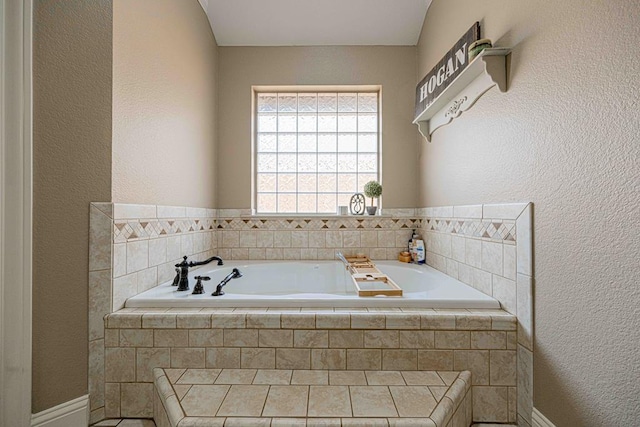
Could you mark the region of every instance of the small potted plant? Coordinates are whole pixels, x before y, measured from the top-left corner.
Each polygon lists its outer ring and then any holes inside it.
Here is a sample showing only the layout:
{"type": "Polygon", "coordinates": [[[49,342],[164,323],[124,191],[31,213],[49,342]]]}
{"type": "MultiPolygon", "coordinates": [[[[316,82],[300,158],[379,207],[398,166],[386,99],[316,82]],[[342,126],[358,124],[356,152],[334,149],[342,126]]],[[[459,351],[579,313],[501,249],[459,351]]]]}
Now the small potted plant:
{"type": "Polygon", "coordinates": [[[373,199],[381,197],[382,191],[382,187],[377,181],[373,180],[366,183],[364,187],[364,192],[366,196],[371,198],[371,206],[367,207],[367,213],[370,215],[376,215],[377,206],[374,205],[373,199]]]}

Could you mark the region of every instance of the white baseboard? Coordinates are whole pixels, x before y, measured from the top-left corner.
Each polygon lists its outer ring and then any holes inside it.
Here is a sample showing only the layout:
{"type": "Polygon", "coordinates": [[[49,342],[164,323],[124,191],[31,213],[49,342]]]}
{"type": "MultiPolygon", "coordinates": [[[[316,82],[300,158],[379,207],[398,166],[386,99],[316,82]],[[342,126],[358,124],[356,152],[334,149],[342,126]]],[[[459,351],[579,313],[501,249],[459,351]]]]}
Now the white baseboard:
{"type": "Polygon", "coordinates": [[[31,422],[31,427],[87,427],[89,419],[89,396],[86,395],[61,404],[54,407],[32,415],[31,422]]]}
{"type": "Polygon", "coordinates": [[[533,408],[532,415],[532,427],[555,427],[555,425],[549,420],[539,411],[535,408],[533,408]]]}

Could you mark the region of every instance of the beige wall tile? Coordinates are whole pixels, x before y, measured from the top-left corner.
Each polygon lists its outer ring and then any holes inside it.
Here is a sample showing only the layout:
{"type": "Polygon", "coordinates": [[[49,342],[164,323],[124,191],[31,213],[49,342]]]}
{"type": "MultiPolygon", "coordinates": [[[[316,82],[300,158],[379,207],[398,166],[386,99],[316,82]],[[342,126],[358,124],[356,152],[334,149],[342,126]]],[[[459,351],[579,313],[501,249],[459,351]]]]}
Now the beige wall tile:
{"type": "Polygon", "coordinates": [[[176,328],[177,323],[176,319],[177,315],[173,314],[161,313],[146,313],[142,315],[142,328],[176,328]]]}
{"type": "Polygon", "coordinates": [[[318,249],[314,248],[301,248],[300,251],[300,258],[303,260],[314,260],[318,259],[318,249]]]}
{"type": "Polygon", "coordinates": [[[533,271],[532,264],[533,259],[532,218],[532,211],[531,204],[527,205],[527,206],[516,220],[516,238],[517,272],[529,276],[533,276],[533,271]]]}
{"type": "Polygon", "coordinates": [[[506,349],[506,333],[502,331],[471,331],[471,349],[506,349]]]}
{"type": "Polygon", "coordinates": [[[189,346],[194,347],[221,347],[223,344],[223,333],[221,329],[193,329],[188,331],[189,346]]]}
{"type": "Polygon", "coordinates": [[[105,270],[111,268],[111,247],[113,227],[111,218],[95,206],[90,206],[90,219],[89,242],[89,271],[105,270]]]}
{"type": "Polygon", "coordinates": [[[248,259],[248,248],[232,248],[231,251],[231,259],[236,260],[244,260],[248,259]]]}
{"type": "Polygon", "coordinates": [[[127,299],[137,294],[137,274],[133,273],[113,279],[113,288],[112,311],[116,311],[124,307],[124,305],[127,299]]]}
{"type": "Polygon", "coordinates": [[[276,351],[276,369],[310,369],[310,349],[298,349],[278,348],[276,351]]]}
{"type": "Polygon", "coordinates": [[[274,247],[281,248],[291,247],[291,233],[290,231],[278,230],[279,231],[274,231],[274,247]]]}
{"type": "Polygon", "coordinates": [[[518,342],[530,350],[533,350],[533,316],[532,311],[533,299],[532,290],[533,280],[531,277],[521,274],[517,274],[517,304],[518,332],[518,342]]]}
{"type": "Polygon", "coordinates": [[[126,243],[113,244],[113,278],[122,276],[126,274],[127,256],[126,247],[126,243]]]}
{"type": "Polygon", "coordinates": [[[240,246],[240,242],[239,231],[229,230],[222,230],[222,247],[227,248],[236,248],[240,246]]]}
{"type": "Polygon", "coordinates": [[[270,369],[275,369],[275,348],[241,348],[241,368],[270,369]]]}
{"type": "Polygon", "coordinates": [[[188,347],[188,330],[169,330],[155,329],[154,332],[154,347],[188,347]]]}
{"type": "Polygon", "coordinates": [[[167,238],[157,238],[149,240],[149,266],[155,266],[159,265],[168,261],[167,256],[167,238]]]}
{"type": "Polygon", "coordinates": [[[171,348],[171,368],[205,368],[205,348],[171,348]]]}
{"type": "Polygon", "coordinates": [[[120,418],[120,383],[105,383],[105,416],[109,418],[120,418]]]}
{"type": "Polygon", "coordinates": [[[402,331],[402,330],[398,332],[399,336],[399,348],[414,348],[427,349],[434,348],[434,331],[402,331]]]}
{"type": "Polygon", "coordinates": [[[178,395],[178,389],[176,384],[184,384],[188,385],[199,384],[213,384],[221,372],[221,369],[186,369],[184,373],[174,385],[174,389],[177,394],[180,400],[183,396],[178,395]]]}
{"type": "Polygon", "coordinates": [[[154,287],[158,284],[157,269],[156,267],[151,267],[137,272],[137,292],[138,294],[143,292],[154,287]]]}
{"type": "Polygon", "coordinates": [[[274,232],[269,230],[257,230],[256,233],[256,246],[259,248],[272,248],[274,245],[274,232]]]}
{"type": "Polygon", "coordinates": [[[226,329],[223,331],[224,347],[258,347],[258,330],[254,329],[226,329]]]}
{"type": "Polygon", "coordinates": [[[220,373],[215,382],[217,384],[251,384],[257,372],[257,369],[223,369],[220,373]]]}
{"type": "Polygon", "coordinates": [[[119,329],[105,329],[105,333],[104,342],[105,347],[118,347],[119,345],[119,329]]]}
{"type": "Polygon", "coordinates": [[[490,330],[492,327],[492,320],[491,316],[487,315],[456,315],[456,330],[490,330]]]}
{"type": "Polygon", "coordinates": [[[332,348],[364,348],[364,335],[363,331],[359,330],[330,330],[329,333],[329,346],[332,348]]]}
{"type": "Polygon", "coordinates": [[[267,260],[280,260],[284,259],[284,250],[281,248],[267,248],[265,252],[265,256],[267,260]]]}
{"type": "Polygon", "coordinates": [[[291,231],[291,247],[296,248],[305,248],[309,247],[309,238],[308,231],[291,231]]]}
{"type": "Polygon", "coordinates": [[[104,339],[89,341],[89,356],[88,367],[89,383],[88,383],[90,403],[90,409],[95,409],[100,407],[104,407],[104,401],[105,397],[104,392],[104,365],[105,361],[104,352],[104,339]]]}
{"type": "Polygon", "coordinates": [[[384,349],[382,352],[382,370],[413,370],[417,369],[417,350],[411,349],[410,350],[404,349],[384,349]]]}
{"type": "Polygon", "coordinates": [[[389,314],[386,314],[386,329],[420,329],[420,315],[411,313],[393,313],[389,314]]]}
{"type": "Polygon", "coordinates": [[[503,252],[502,243],[482,241],[481,250],[482,254],[481,267],[484,270],[495,274],[502,275],[503,273],[503,252]]]}
{"type": "Polygon", "coordinates": [[[333,248],[339,248],[343,247],[343,232],[335,230],[326,231],[325,239],[326,247],[333,248]]]}
{"type": "Polygon", "coordinates": [[[361,313],[351,313],[351,327],[354,329],[385,329],[386,323],[385,314],[361,313]]]}
{"type": "MultiPolygon", "coordinates": [[[[213,417],[216,413],[220,406],[230,387],[229,385],[193,385],[182,400],[181,405],[188,416],[192,416],[213,417]]],[[[215,424],[211,423],[210,424],[215,426],[215,424]]]]}
{"type": "Polygon", "coordinates": [[[421,329],[447,330],[451,330],[455,329],[456,318],[454,314],[422,314],[421,317],[421,329]]]}
{"type": "Polygon", "coordinates": [[[252,248],[257,246],[257,232],[254,230],[243,230],[239,232],[239,246],[242,247],[252,248]]]}
{"type": "Polygon", "coordinates": [[[454,355],[452,350],[418,350],[418,370],[452,370],[454,365],[453,357],[454,355]]]}
{"type": "Polygon", "coordinates": [[[473,418],[475,422],[508,422],[508,387],[503,387],[475,386],[473,390],[472,398],[473,402],[473,418]]]}
{"type": "Polygon", "coordinates": [[[358,248],[361,246],[360,231],[343,231],[343,246],[346,248],[358,248]]]}
{"type": "Polygon", "coordinates": [[[213,313],[211,316],[211,324],[213,328],[246,328],[246,313],[213,313]]]}
{"type": "Polygon", "coordinates": [[[251,260],[265,260],[266,258],[266,252],[264,248],[249,248],[248,251],[248,259],[251,260]]]}
{"type": "Polygon", "coordinates": [[[351,319],[350,314],[346,313],[335,313],[316,313],[316,328],[321,329],[349,329],[351,319]]]}
{"type": "Polygon", "coordinates": [[[329,385],[367,385],[367,380],[364,371],[357,371],[329,371],[329,385]]]}
{"type": "Polygon", "coordinates": [[[472,268],[472,278],[471,285],[475,288],[484,293],[488,295],[493,295],[492,282],[492,276],[489,272],[476,268],[472,268]]]}
{"type": "Polygon", "coordinates": [[[490,385],[516,386],[516,351],[506,350],[508,351],[492,350],[490,352],[490,385]]]}
{"type": "Polygon", "coordinates": [[[347,349],[347,370],[380,370],[382,366],[382,351],[379,349],[347,349]]]}
{"type": "Polygon", "coordinates": [[[472,385],[489,385],[489,350],[456,350],[454,353],[454,368],[456,371],[469,370],[472,374],[472,385]]]}
{"type": "Polygon", "coordinates": [[[476,268],[480,268],[481,266],[482,255],[481,250],[481,241],[479,240],[469,238],[465,238],[465,263],[476,268]]]}
{"type": "Polygon", "coordinates": [[[281,328],[285,329],[315,329],[315,313],[281,313],[281,328]]]}
{"type": "Polygon", "coordinates": [[[105,348],[105,381],[110,382],[135,382],[135,348],[105,348]]]}
{"type": "Polygon", "coordinates": [[[364,330],[364,348],[398,348],[399,342],[399,335],[397,331],[364,330]]]}
{"type": "Polygon", "coordinates": [[[136,380],[139,382],[152,382],[154,378],[153,373],[154,368],[170,368],[170,348],[140,348],[136,350],[136,380]]]}
{"type": "Polygon", "coordinates": [[[509,279],[514,280],[516,279],[517,260],[516,259],[516,246],[504,244],[503,247],[503,271],[502,276],[509,279]]]}
{"type": "Polygon", "coordinates": [[[435,347],[439,349],[466,349],[470,348],[470,333],[465,331],[435,331],[435,347]]]}
{"type": "Polygon", "coordinates": [[[206,368],[241,368],[241,348],[206,348],[206,368]]]}
{"type": "Polygon", "coordinates": [[[247,328],[269,329],[280,328],[280,313],[247,313],[246,317],[247,319],[247,328]]]}
{"type": "Polygon", "coordinates": [[[328,331],[304,330],[294,330],[294,347],[317,348],[324,348],[328,347],[328,331]]]}
{"type": "Polygon", "coordinates": [[[126,313],[117,313],[108,315],[108,328],[140,328],[142,315],[137,313],[128,312],[126,313]]]}
{"type": "Polygon", "coordinates": [[[181,242],[180,236],[171,236],[167,238],[167,261],[176,260],[180,259],[184,254],[182,253],[181,242]]]}
{"type": "Polygon", "coordinates": [[[311,349],[311,369],[323,369],[334,370],[339,369],[343,370],[346,369],[346,349],[311,349]]]}
{"type": "Polygon", "coordinates": [[[139,329],[121,329],[120,332],[119,345],[122,347],[153,347],[153,330],[139,329]]]}
{"type": "Polygon", "coordinates": [[[499,276],[493,275],[492,285],[493,289],[493,297],[497,299],[501,304],[503,309],[514,315],[517,313],[516,292],[516,282],[512,280],[506,279],[499,276]]]}
{"type": "Polygon", "coordinates": [[[286,260],[300,260],[301,258],[301,249],[299,248],[284,248],[283,251],[283,259],[286,260]]]}
{"type": "Polygon", "coordinates": [[[139,271],[148,267],[149,255],[149,249],[148,240],[131,241],[127,243],[127,274],[139,271]]]}
{"type": "Polygon", "coordinates": [[[273,330],[265,329],[259,331],[259,347],[293,347],[293,330],[273,330]]]}
{"type": "Polygon", "coordinates": [[[121,417],[138,418],[149,418],[153,416],[153,384],[149,383],[121,383],[121,417]]]}
{"type": "Polygon", "coordinates": [[[89,314],[89,341],[104,337],[104,316],[110,312],[112,307],[111,300],[111,270],[104,270],[102,271],[93,271],[89,273],[89,298],[88,300],[89,306],[88,310],[89,314]]]}
{"type": "Polygon", "coordinates": [[[187,313],[185,314],[177,314],[177,328],[211,328],[211,314],[191,313],[187,313]]]}

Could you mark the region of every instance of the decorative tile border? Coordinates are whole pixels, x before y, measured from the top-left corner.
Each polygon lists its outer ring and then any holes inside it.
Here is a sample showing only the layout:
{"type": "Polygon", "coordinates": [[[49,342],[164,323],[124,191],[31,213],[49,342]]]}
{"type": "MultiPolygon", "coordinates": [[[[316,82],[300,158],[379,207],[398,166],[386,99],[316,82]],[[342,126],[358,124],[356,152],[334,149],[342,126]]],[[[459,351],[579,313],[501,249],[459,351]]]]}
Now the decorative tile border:
{"type": "Polygon", "coordinates": [[[458,219],[446,219],[424,218],[422,225],[423,230],[459,235],[469,237],[474,237],[515,243],[516,240],[515,221],[501,220],[458,219]]]}

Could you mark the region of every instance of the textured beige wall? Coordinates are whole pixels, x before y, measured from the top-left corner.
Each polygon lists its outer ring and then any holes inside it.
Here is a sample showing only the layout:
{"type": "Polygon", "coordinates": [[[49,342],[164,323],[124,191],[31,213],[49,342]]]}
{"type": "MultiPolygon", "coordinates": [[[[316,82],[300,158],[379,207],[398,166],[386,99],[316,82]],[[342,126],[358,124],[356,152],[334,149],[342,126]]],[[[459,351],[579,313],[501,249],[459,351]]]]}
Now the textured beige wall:
{"type": "Polygon", "coordinates": [[[106,0],[69,1],[65,0],[34,1],[33,102],[34,127],[33,300],[33,388],[32,411],[36,413],[87,393],[87,301],[89,202],[97,200],[109,200],[111,191],[112,4],[106,0]]]}
{"type": "Polygon", "coordinates": [[[414,47],[220,47],[219,97],[218,170],[218,208],[250,208],[251,202],[251,85],[356,85],[369,84],[382,85],[382,183],[384,187],[383,207],[414,207],[416,200],[417,147],[416,142],[417,128],[411,124],[415,89],[416,53],[414,47]]]}
{"type": "Polygon", "coordinates": [[[113,198],[113,202],[176,205],[200,207],[215,207],[215,170],[217,46],[206,16],[197,0],[113,0],[113,198]]]}
{"type": "Polygon", "coordinates": [[[638,109],[640,58],[639,2],[623,0],[593,2],[565,1],[461,0],[457,1],[435,0],[429,9],[419,44],[417,80],[421,79],[467,28],[478,19],[483,25],[483,35],[502,46],[513,46],[510,88],[504,95],[493,88],[457,121],[436,131],[431,145],[421,141],[420,170],[420,204],[429,206],[516,201],[535,202],[535,309],[534,406],[558,426],[591,426],[636,425],[640,419],[638,352],[640,340],[640,290],[638,286],[640,242],[640,156],[639,152],[640,116],[638,109]]]}

